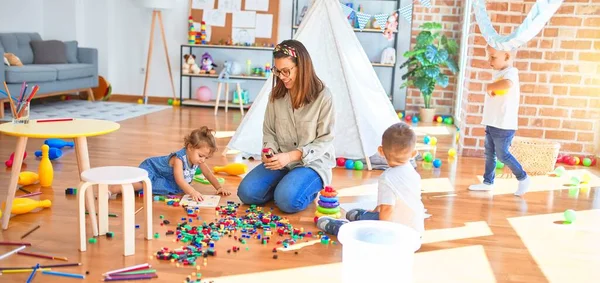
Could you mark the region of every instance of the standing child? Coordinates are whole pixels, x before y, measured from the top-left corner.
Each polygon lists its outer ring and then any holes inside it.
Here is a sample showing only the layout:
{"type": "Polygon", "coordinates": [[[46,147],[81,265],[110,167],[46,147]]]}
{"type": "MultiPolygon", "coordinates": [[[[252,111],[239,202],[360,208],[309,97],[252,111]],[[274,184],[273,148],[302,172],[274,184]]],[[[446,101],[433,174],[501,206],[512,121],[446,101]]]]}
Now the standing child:
{"type": "MultiPolygon", "coordinates": [[[[205,162],[216,150],[216,143],[212,131],[205,126],[193,131],[184,138],[184,148],[165,156],[152,157],[145,160],[138,166],[147,171],[152,185],[153,194],[160,195],[173,195],[183,193],[189,195],[196,201],[203,201],[202,194],[194,189],[191,185],[196,169],[200,169],[206,178],[216,190],[217,194],[227,196],[232,193],[223,188],[205,162]]],[[[111,186],[110,190],[112,194],[121,190],[120,186],[111,186]]],[[[142,183],[137,183],[133,185],[135,190],[139,190],[143,188],[142,183]]]]}
{"type": "Polygon", "coordinates": [[[511,51],[500,51],[488,46],[487,51],[491,67],[497,72],[494,76],[494,82],[487,84],[486,89],[487,94],[485,98],[482,124],[486,126],[485,133],[485,171],[482,184],[471,185],[468,190],[479,191],[491,191],[493,187],[495,177],[496,157],[508,167],[509,167],[519,182],[518,188],[514,194],[520,196],[526,193],[530,184],[530,180],[520,164],[513,155],[508,151],[518,126],[518,117],[520,97],[520,93],[518,69],[512,66],[514,57],[517,52],[511,51]]]}
{"type": "Polygon", "coordinates": [[[338,220],[325,216],[319,218],[317,222],[318,228],[329,234],[337,235],[340,227],[349,221],[364,220],[380,220],[396,222],[411,227],[421,235],[424,231],[424,206],[421,200],[420,176],[409,161],[416,155],[416,135],[409,125],[401,122],[389,127],[384,133],[382,139],[382,144],[379,148],[379,153],[385,157],[390,167],[379,177],[378,188],[378,206],[371,211],[360,209],[354,209],[347,212],[345,220],[338,220]]]}

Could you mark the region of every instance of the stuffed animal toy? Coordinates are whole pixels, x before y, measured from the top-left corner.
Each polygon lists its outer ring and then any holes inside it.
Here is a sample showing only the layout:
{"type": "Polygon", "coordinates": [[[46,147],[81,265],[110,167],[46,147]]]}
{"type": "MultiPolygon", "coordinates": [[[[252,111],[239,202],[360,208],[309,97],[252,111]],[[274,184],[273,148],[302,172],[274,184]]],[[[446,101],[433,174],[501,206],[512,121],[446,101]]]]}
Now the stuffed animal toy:
{"type": "Polygon", "coordinates": [[[387,40],[392,40],[395,32],[397,31],[398,21],[397,23],[398,16],[397,11],[389,16],[384,30],[383,35],[389,39],[387,40]]]}
{"type": "Polygon", "coordinates": [[[226,61],[225,60],[223,69],[220,73],[218,79],[224,79],[228,80],[230,75],[232,72],[232,62],[226,61]]]}
{"type": "Polygon", "coordinates": [[[201,68],[201,73],[207,73],[214,74],[217,72],[213,69],[218,66],[215,64],[214,63],[212,56],[208,53],[204,53],[201,58],[201,65],[200,70],[201,68]]]}
{"type": "Polygon", "coordinates": [[[200,69],[196,63],[195,64],[195,60],[196,56],[192,54],[188,54],[184,55],[184,62],[182,68],[182,73],[185,74],[198,74],[200,73],[200,69]]]}

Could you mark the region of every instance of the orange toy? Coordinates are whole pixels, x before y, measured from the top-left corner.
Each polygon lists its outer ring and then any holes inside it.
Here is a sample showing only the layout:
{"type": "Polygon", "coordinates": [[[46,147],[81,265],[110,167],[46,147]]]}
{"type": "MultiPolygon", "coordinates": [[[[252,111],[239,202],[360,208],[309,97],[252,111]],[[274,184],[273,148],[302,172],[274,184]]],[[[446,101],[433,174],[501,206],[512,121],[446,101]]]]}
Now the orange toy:
{"type": "Polygon", "coordinates": [[[41,150],[42,148],[42,157],[40,162],[38,171],[40,184],[43,187],[48,187],[52,186],[53,178],[53,167],[51,161],[50,163],[49,154],[49,146],[47,145],[42,145],[41,150]]]}
{"type": "Polygon", "coordinates": [[[25,186],[29,185],[34,184],[39,181],[39,176],[37,173],[28,171],[24,171],[19,174],[18,183],[18,185],[25,186]]]}
{"type": "Polygon", "coordinates": [[[230,175],[241,175],[247,173],[248,169],[247,165],[246,164],[238,163],[233,163],[223,166],[215,166],[212,170],[216,173],[222,172],[226,173],[230,175]]]}
{"type": "Polygon", "coordinates": [[[332,198],[337,196],[337,191],[332,189],[333,188],[326,186],[328,187],[326,187],[320,191],[320,194],[325,197],[332,198]]]}
{"type": "MultiPolygon", "coordinates": [[[[37,201],[32,199],[26,198],[17,198],[13,200],[13,204],[11,212],[13,214],[22,214],[27,213],[37,208],[46,208],[51,206],[52,204],[50,200],[37,201]]],[[[5,203],[4,202],[1,209],[5,209],[5,203]]]]}

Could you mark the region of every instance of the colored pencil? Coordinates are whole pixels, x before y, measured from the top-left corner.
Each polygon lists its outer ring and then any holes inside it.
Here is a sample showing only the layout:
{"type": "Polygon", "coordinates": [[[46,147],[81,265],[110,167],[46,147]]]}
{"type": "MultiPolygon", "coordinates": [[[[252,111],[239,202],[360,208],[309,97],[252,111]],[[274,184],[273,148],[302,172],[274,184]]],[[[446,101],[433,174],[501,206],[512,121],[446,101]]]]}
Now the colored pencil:
{"type": "Polygon", "coordinates": [[[13,115],[14,118],[18,118],[16,116],[16,111],[14,103],[11,96],[10,92],[6,83],[6,81],[4,81],[4,86],[6,90],[9,100],[9,101],[13,115]]]}
{"type": "MultiPolygon", "coordinates": [[[[45,265],[41,265],[40,268],[50,268],[67,267],[80,266],[83,264],[79,263],[65,263],[63,264],[45,265]]],[[[26,269],[30,269],[30,270],[35,267],[0,267],[0,271],[9,270],[26,269]]]]}
{"type": "Polygon", "coordinates": [[[131,275],[127,276],[109,277],[108,277],[102,280],[104,281],[118,281],[137,280],[146,280],[156,278],[158,277],[157,274],[145,274],[141,275],[131,275]]]}
{"type": "Polygon", "coordinates": [[[22,101],[24,95],[24,91],[26,88],[26,83],[25,80],[22,84],[20,92],[20,97],[19,95],[18,101],[22,101]]]}
{"type": "Polygon", "coordinates": [[[5,245],[10,245],[27,246],[31,246],[31,243],[21,242],[0,242],[0,246],[5,245]]]}
{"type": "Polygon", "coordinates": [[[35,231],[41,227],[42,226],[38,225],[37,226],[28,232],[26,233],[22,236],[21,235],[21,239],[23,239],[35,231]]]}
{"type": "Polygon", "coordinates": [[[150,268],[150,265],[148,263],[144,263],[146,264],[143,264],[127,267],[120,269],[110,271],[103,274],[105,276],[112,274],[133,271],[137,270],[146,269],[150,268]]]}
{"type": "Polygon", "coordinates": [[[39,192],[34,192],[32,193],[19,196],[15,196],[15,198],[21,198],[34,196],[42,194],[42,192],[37,191],[39,192]]]}
{"type": "Polygon", "coordinates": [[[143,209],[143,207],[141,207],[135,211],[134,215],[135,215],[143,209]]]}
{"type": "Polygon", "coordinates": [[[28,86],[24,81],[23,83],[17,106],[17,108],[18,110],[21,106],[22,108],[23,99],[25,98],[25,94],[27,90],[28,86]]]}
{"type": "Polygon", "coordinates": [[[156,273],[156,270],[154,269],[145,269],[143,270],[135,271],[119,273],[111,274],[110,277],[117,276],[132,275],[147,274],[152,273],[156,273]]]}
{"type": "Polygon", "coordinates": [[[31,282],[35,276],[37,271],[40,267],[39,262],[34,268],[32,272],[26,282],[27,283],[31,283],[31,282]]]}
{"type": "Polygon", "coordinates": [[[60,119],[49,119],[37,120],[37,123],[50,122],[68,121],[72,121],[75,119],[71,118],[62,118],[60,119]]]}
{"type": "Polygon", "coordinates": [[[19,111],[17,116],[20,116],[24,109],[26,104],[30,103],[30,102],[37,92],[39,88],[38,84],[37,86],[36,84],[33,88],[31,93],[24,104],[22,105],[20,110],[19,111]]]}
{"type": "Polygon", "coordinates": [[[0,255],[0,260],[1,260],[12,255],[13,254],[14,254],[26,248],[26,246],[24,245],[20,247],[13,250],[2,255],[0,255]]]}
{"type": "Polygon", "coordinates": [[[50,259],[55,260],[69,261],[68,260],[66,257],[59,257],[46,255],[33,253],[23,252],[18,252],[17,254],[26,256],[30,256],[34,257],[50,259]]]}
{"type": "Polygon", "coordinates": [[[27,194],[31,194],[31,192],[22,188],[20,188],[18,189],[26,193],[27,194]]]}
{"type": "Polygon", "coordinates": [[[79,274],[69,273],[50,271],[43,271],[42,274],[45,274],[59,276],[67,277],[84,279],[85,277],[85,275],[79,274]]]}
{"type": "MultiPolygon", "coordinates": [[[[2,274],[7,273],[5,274],[14,273],[19,273],[32,272],[33,270],[33,268],[28,268],[24,269],[20,269],[4,270],[0,271],[2,274]]],[[[48,271],[52,269],[48,268],[40,268],[36,270],[39,272],[40,271],[48,271]]]]}

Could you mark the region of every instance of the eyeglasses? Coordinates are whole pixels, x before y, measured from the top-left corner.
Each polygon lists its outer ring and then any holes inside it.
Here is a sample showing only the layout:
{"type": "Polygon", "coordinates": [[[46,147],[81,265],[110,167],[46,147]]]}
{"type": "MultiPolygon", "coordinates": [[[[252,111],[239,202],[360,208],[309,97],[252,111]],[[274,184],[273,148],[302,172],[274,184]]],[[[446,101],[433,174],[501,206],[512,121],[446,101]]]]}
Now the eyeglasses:
{"type": "Polygon", "coordinates": [[[275,76],[278,76],[289,77],[292,69],[293,69],[297,66],[295,66],[291,68],[285,68],[281,70],[276,69],[278,68],[273,67],[272,70],[272,71],[275,76]]]}

